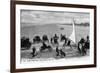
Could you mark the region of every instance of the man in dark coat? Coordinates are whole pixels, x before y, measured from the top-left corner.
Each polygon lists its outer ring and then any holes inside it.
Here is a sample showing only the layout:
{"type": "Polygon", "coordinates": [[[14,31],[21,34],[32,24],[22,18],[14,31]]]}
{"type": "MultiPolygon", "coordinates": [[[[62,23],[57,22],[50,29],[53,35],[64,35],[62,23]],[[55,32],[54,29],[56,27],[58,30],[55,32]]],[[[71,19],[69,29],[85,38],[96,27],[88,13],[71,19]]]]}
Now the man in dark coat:
{"type": "Polygon", "coordinates": [[[56,56],[59,56],[60,55],[59,51],[60,52],[58,48],[58,45],[56,48],[56,54],[57,52],[56,56]]]}
{"type": "Polygon", "coordinates": [[[81,39],[78,43],[78,50],[80,54],[85,55],[86,55],[86,50],[87,52],[85,45],[85,40],[86,39],[82,38],[81,39]]]}
{"type": "Polygon", "coordinates": [[[90,43],[89,36],[87,36],[87,39],[85,43],[85,47],[88,49],[90,49],[90,43]]]}
{"type": "Polygon", "coordinates": [[[61,49],[60,48],[60,53],[62,58],[66,56],[65,52],[61,49]]]}
{"type": "Polygon", "coordinates": [[[54,44],[58,44],[58,38],[59,38],[56,33],[54,37],[53,36],[54,42],[54,44]]]}
{"type": "Polygon", "coordinates": [[[35,57],[36,53],[35,55],[36,51],[36,48],[34,46],[32,49],[32,57],[35,57]]]}

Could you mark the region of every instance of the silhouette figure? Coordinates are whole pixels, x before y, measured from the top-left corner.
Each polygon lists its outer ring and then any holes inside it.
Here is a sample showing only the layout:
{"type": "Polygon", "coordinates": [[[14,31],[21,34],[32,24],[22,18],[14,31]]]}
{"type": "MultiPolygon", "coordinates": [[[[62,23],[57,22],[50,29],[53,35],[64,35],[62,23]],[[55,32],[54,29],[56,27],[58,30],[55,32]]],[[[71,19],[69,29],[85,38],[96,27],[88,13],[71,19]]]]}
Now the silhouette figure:
{"type": "Polygon", "coordinates": [[[35,57],[36,49],[34,46],[32,49],[32,57],[35,57]]]}

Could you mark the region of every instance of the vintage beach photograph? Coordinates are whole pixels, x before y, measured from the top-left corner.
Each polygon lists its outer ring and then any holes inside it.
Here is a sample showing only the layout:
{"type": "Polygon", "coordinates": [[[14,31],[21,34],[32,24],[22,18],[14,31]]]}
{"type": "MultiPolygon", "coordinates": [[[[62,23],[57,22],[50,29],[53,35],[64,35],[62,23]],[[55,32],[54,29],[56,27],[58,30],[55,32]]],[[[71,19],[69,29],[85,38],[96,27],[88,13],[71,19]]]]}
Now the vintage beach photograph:
{"type": "Polygon", "coordinates": [[[85,58],[86,59],[90,57],[90,22],[90,13],[86,12],[74,12],[60,11],[56,11],[38,10],[29,10],[21,9],[20,12],[20,38],[21,42],[20,47],[20,55],[21,63],[25,62],[25,61],[29,60],[34,62],[35,61],[45,61],[54,60],[58,61],[63,59],[68,60],[69,60],[73,61],[75,57],[76,58],[80,58],[78,59],[79,61],[82,57],[85,62],[85,58]]]}

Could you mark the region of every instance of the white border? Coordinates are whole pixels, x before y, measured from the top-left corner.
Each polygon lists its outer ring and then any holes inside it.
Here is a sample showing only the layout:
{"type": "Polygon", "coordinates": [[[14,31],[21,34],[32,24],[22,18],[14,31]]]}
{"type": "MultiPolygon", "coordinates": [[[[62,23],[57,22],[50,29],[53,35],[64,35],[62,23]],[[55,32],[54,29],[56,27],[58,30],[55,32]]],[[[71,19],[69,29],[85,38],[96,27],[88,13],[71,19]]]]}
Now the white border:
{"type": "Polygon", "coordinates": [[[16,5],[16,67],[17,69],[21,68],[19,69],[28,68],[33,68],[46,67],[61,66],[66,66],[81,65],[90,64],[94,64],[94,40],[93,42],[94,38],[94,13],[93,9],[88,9],[80,8],[76,8],[62,7],[55,7],[45,6],[41,6],[27,5],[16,5]],[[71,62],[71,59],[67,60],[67,63],[65,59],[63,59],[56,61],[45,61],[47,62],[42,61],[42,63],[40,62],[33,62],[26,64],[20,64],[20,11],[21,9],[36,10],[41,10],[56,11],[66,11],[70,12],[68,11],[73,12],[89,12],[90,14],[90,35],[91,33],[90,38],[90,43],[91,41],[90,46],[90,57],[85,59],[87,60],[84,61],[84,58],[81,58],[80,61],[77,61],[77,58],[74,58],[74,62],[71,62]]]}

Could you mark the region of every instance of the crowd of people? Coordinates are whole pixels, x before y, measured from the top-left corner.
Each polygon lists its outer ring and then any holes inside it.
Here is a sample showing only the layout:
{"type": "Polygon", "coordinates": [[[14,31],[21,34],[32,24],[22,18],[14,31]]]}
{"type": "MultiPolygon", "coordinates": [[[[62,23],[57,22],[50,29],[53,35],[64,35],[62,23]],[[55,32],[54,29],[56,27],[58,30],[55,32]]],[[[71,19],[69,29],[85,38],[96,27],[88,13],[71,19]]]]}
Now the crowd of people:
{"type": "Polygon", "coordinates": [[[87,36],[85,41],[84,37],[83,39],[82,37],[81,39],[78,43],[78,50],[81,55],[86,55],[87,54],[87,50],[90,49],[90,45],[89,36],[87,36]]]}
{"type": "MultiPolygon", "coordinates": [[[[65,57],[66,55],[66,53],[62,50],[63,48],[64,47],[69,46],[71,46],[71,40],[70,39],[65,36],[67,35],[62,35],[61,33],[60,38],[56,33],[53,37],[49,38],[48,37],[47,35],[43,35],[41,39],[40,36],[36,36],[33,38],[33,42],[30,42],[29,38],[22,37],[21,40],[21,48],[25,48],[29,49],[30,48],[32,44],[37,44],[42,43],[41,47],[40,48],[40,52],[43,52],[44,50],[48,50],[50,53],[53,49],[52,45],[55,45],[56,47],[56,51],[55,49],[56,53],[56,56],[65,57]],[[63,44],[61,45],[60,44],[60,42],[63,42],[63,44]],[[58,46],[62,46],[63,47],[61,47],[58,46]],[[48,43],[50,44],[47,44],[48,43]]],[[[81,38],[77,45],[77,49],[81,55],[86,55],[87,51],[88,48],[89,50],[90,46],[89,36],[88,35],[86,40],[83,38],[81,38]]],[[[32,56],[35,57],[36,55],[36,49],[37,49],[34,45],[32,48],[32,56]]]]}

